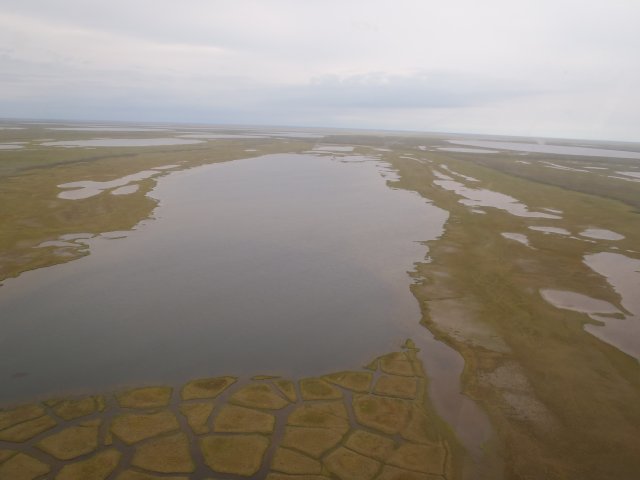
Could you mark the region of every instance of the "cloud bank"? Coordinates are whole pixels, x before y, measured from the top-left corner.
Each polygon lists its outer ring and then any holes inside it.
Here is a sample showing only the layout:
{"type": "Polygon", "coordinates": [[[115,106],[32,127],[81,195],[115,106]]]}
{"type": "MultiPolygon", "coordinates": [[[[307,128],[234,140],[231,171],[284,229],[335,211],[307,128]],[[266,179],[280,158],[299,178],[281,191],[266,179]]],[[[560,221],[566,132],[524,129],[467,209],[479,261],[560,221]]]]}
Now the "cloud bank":
{"type": "Polygon", "coordinates": [[[640,59],[640,38],[635,20],[640,17],[640,3],[621,0],[603,2],[468,0],[448,2],[418,1],[285,1],[141,0],[134,2],[4,0],[0,6],[0,110],[2,117],[164,121],[354,127],[636,140],[640,116],[640,59]]]}

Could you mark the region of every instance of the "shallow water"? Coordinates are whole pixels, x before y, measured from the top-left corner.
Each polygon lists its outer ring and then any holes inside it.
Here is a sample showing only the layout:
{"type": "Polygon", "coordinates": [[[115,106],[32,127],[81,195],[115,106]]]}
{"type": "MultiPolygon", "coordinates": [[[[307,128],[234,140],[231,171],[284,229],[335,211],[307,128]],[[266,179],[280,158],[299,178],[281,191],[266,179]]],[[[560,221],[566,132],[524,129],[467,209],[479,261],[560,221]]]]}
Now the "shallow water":
{"type": "Polygon", "coordinates": [[[124,194],[129,193],[134,193],[137,189],[138,185],[128,185],[132,183],[162,174],[158,169],[142,171],[113,180],[109,181],[80,181],[65,183],[57,186],[65,190],[58,194],[58,198],[70,200],[79,200],[89,198],[103,192],[104,190],[115,189],[112,193],[117,194],[123,194],[121,189],[128,187],[136,187],[135,190],[127,189],[124,194]]]}
{"type": "Polygon", "coordinates": [[[271,132],[263,134],[270,137],[276,137],[297,138],[322,138],[326,135],[317,133],[299,132],[271,132]]]}
{"type": "MultiPolygon", "coordinates": [[[[636,317],[640,322],[640,260],[619,253],[603,252],[594,254],[586,255],[584,261],[591,269],[604,276],[614,289],[621,297],[621,305],[632,315],[636,317]]],[[[640,346],[640,337],[638,343],[640,346]]]]}
{"type": "Polygon", "coordinates": [[[591,269],[604,276],[621,298],[621,303],[626,312],[625,319],[619,319],[597,318],[605,323],[605,327],[587,326],[587,330],[629,354],[640,360],[640,295],[640,260],[616,253],[606,252],[602,252],[585,256],[584,261],[591,269]]]}
{"type": "Polygon", "coordinates": [[[528,143],[485,140],[449,140],[449,143],[474,147],[489,148],[525,152],[566,155],[606,157],[619,158],[640,159],[640,152],[594,148],[575,146],[554,145],[535,143],[528,143]]]}
{"type": "Polygon", "coordinates": [[[494,150],[475,148],[453,147],[438,147],[437,150],[461,153],[498,153],[498,151],[494,150]]]}
{"type": "Polygon", "coordinates": [[[193,134],[184,134],[180,135],[181,138],[208,139],[262,139],[266,136],[255,134],[225,134],[203,133],[197,133],[193,134]]]}
{"type": "Polygon", "coordinates": [[[616,171],[615,173],[622,175],[628,176],[640,179],[640,172],[622,171],[616,171]]]}
{"type": "Polygon", "coordinates": [[[428,389],[430,397],[437,411],[442,417],[454,430],[458,439],[476,462],[482,458],[482,445],[492,437],[493,429],[486,413],[471,399],[460,393],[460,385],[458,380],[462,375],[464,368],[464,360],[460,354],[442,342],[437,340],[429,330],[422,328],[413,337],[417,346],[421,349],[420,355],[426,368],[429,381],[428,389]]]}
{"type": "Polygon", "coordinates": [[[117,188],[111,191],[110,193],[114,195],[126,195],[131,194],[137,192],[139,188],[139,184],[136,184],[132,185],[127,185],[120,187],[117,188]]]}
{"type": "Polygon", "coordinates": [[[175,164],[172,164],[168,165],[160,166],[156,167],[152,167],[153,170],[169,170],[174,169],[179,167],[180,165],[175,164]]]}
{"type": "Polygon", "coordinates": [[[0,346],[3,352],[0,377],[5,385],[0,393],[1,402],[62,393],[103,390],[126,384],[177,383],[193,377],[219,374],[264,373],[311,375],[359,366],[370,357],[396,349],[404,338],[425,335],[417,302],[410,292],[407,271],[425,256],[425,247],[418,242],[440,236],[447,214],[412,192],[388,189],[375,161],[341,162],[315,155],[274,155],[177,171],[159,180],[151,196],[160,200],[153,219],[143,222],[123,240],[95,237],[86,241],[92,254],[73,262],[26,273],[0,287],[0,308],[5,319],[0,346]]]}
{"type": "Polygon", "coordinates": [[[132,127],[123,127],[101,126],[89,126],[85,127],[48,127],[47,130],[62,131],[73,131],[96,132],[153,132],[166,131],[169,129],[163,128],[154,128],[132,127]]]}
{"type": "Polygon", "coordinates": [[[546,167],[561,170],[578,172],[587,173],[592,173],[589,170],[570,167],[556,164],[551,162],[543,161],[542,164],[546,167]]]}
{"type": "Polygon", "coordinates": [[[451,181],[455,180],[452,177],[441,172],[437,170],[433,169],[432,172],[434,176],[440,180],[444,180],[451,181]]]}
{"type": "Polygon", "coordinates": [[[74,233],[70,234],[61,235],[60,240],[66,241],[84,239],[88,239],[94,236],[93,234],[89,233],[74,233]]]}
{"type": "Polygon", "coordinates": [[[105,138],[81,140],[63,141],[56,141],[44,142],[40,145],[46,146],[69,147],[135,147],[158,146],[185,145],[203,143],[203,140],[183,138],[168,138],[143,138],[139,139],[115,138],[105,138]]]}
{"type": "Polygon", "coordinates": [[[564,212],[561,210],[549,208],[542,208],[542,210],[552,213],[559,214],[557,215],[562,215],[564,212]]]}
{"type": "Polygon", "coordinates": [[[610,230],[593,228],[589,228],[579,233],[580,236],[594,239],[607,240],[611,240],[616,241],[624,239],[624,235],[619,234],[610,230]]]}
{"type": "Polygon", "coordinates": [[[619,180],[622,180],[630,182],[639,183],[640,181],[640,179],[636,179],[627,177],[615,176],[608,176],[608,178],[619,180]]]}
{"type": "Polygon", "coordinates": [[[351,152],[355,149],[354,148],[353,146],[335,145],[322,145],[314,147],[314,150],[318,151],[339,152],[351,152]]]}
{"type": "Polygon", "coordinates": [[[529,247],[531,246],[530,244],[527,236],[523,234],[507,232],[500,233],[504,238],[518,242],[529,247]]]}
{"type": "Polygon", "coordinates": [[[75,243],[62,241],[46,241],[37,245],[36,248],[53,247],[75,247],[76,245],[75,243]]]}
{"type": "Polygon", "coordinates": [[[538,231],[546,233],[551,233],[561,235],[571,235],[571,232],[566,229],[560,227],[542,226],[529,226],[528,228],[531,230],[538,231]]]}
{"type": "Polygon", "coordinates": [[[540,212],[530,211],[527,206],[511,196],[490,190],[479,188],[470,188],[459,182],[452,180],[448,180],[441,174],[437,174],[435,170],[433,174],[442,179],[432,182],[446,190],[452,191],[464,197],[459,203],[472,207],[491,207],[504,210],[513,215],[521,217],[557,219],[561,219],[558,215],[540,212]]]}
{"type": "Polygon", "coordinates": [[[591,315],[594,314],[613,314],[621,312],[615,306],[608,302],[603,300],[593,298],[586,295],[575,292],[549,289],[542,289],[540,292],[542,297],[557,308],[566,309],[591,315]]]}
{"type": "Polygon", "coordinates": [[[602,323],[602,325],[585,325],[585,330],[630,355],[640,360],[640,299],[638,295],[640,291],[640,260],[616,253],[606,252],[601,252],[594,254],[586,255],[584,259],[585,264],[593,270],[606,278],[609,283],[621,298],[621,304],[625,311],[621,312],[618,308],[607,302],[573,292],[563,292],[552,290],[541,291],[543,298],[558,307],[586,313],[592,318],[602,323]],[[619,314],[613,317],[609,314],[619,314]]]}
{"type": "Polygon", "coordinates": [[[470,182],[480,182],[477,178],[461,174],[452,170],[447,166],[443,164],[439,166],[456,177],[457,177],[470,182]]]}

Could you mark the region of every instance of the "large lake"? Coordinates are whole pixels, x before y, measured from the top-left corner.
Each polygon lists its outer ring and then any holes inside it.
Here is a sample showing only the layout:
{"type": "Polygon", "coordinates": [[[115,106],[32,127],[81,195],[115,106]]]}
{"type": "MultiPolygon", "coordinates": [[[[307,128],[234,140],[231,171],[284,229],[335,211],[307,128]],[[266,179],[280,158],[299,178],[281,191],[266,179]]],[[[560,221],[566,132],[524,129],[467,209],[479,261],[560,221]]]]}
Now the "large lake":
{"type": "Polygon", "coordinates": [[[0,345],[2,353],[0,402],[4,403],[58,394],[106,390],[129,384],[176,383],[203,375],[272,373],[301,376],[359,367],[375,356],[397,350],[404,338],[425,335],[418,306],[409,289],[412,263],[424,260],[427,249],[421,242],[440,236],[447,214],[414,193],[387,187],[385,165],[364,157],[286,154],[220,163],[173,173],[161,178],[150,195],[160,201],[153,218],[144,221],[122,239],[95,238],[89,241],[91,255],[69,263],[26,273],[0,286],[0,309],[3,318],[0,345]]]}

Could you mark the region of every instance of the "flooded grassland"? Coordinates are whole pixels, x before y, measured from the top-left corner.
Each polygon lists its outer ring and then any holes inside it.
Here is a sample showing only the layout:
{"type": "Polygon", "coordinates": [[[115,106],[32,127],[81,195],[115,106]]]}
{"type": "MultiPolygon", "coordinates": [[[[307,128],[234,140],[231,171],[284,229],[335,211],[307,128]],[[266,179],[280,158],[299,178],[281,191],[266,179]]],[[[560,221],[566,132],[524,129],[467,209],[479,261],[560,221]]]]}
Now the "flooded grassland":
{"type": "Polygon", "coordinates": [[[640,220],[638,209],[640,165],[638,145],[467,138],[452,136],[219,128],[197,126],[21,124],[0,131],[0,227],[1,331],[0,479],[69,479],[306,478],[423,479],[484,478],[633,479],[640,473],[640,305],[640,220]]]}
{"type": "Polygon", "coordinates": [[[601,191],[600,186],[611,171],[623,169],[637,171],[638,161],[597,158],[532,158],[510,154],[491,155],[468,152],[420,154],[388,155],[402,179],[393,185],[421,192],[450,214],[443,237],[429,244],[429,262],[418,265],[419,284],[412,287],[422,306],[424,324],[442,340],[452,345],[465,356],[464,391],[484,405],[501,440],[507,478],[635,478],[640,470],[638,435],[640,428],[638,347],[640,343],[638,306],[640,221],[637,204],[625,200],[640,198],[639,184],[608,178],[611,185],[601,191]],[[546,160],[573,169],[599,166],[596,174],[584,173],[578,184],[575,171],[541,166],[546,160]],[[513,166],[523,157],[527,163],[513,166]]]}

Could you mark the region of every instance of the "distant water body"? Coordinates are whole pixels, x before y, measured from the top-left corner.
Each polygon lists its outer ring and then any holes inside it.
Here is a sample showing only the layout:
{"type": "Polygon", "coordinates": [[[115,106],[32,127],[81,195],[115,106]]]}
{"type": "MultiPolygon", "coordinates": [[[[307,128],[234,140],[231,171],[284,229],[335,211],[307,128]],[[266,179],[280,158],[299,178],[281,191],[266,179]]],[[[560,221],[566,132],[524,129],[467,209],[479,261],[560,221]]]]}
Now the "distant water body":
{"type": "Polygon", "coordinates": [[[617,150],[577,146],[559,145],[540,143],[509,142],[503,141],[473,140],[449,140],[449,143],[460,145],[493,149],[548,154],[568,155],[590,157],[604,157],[617,158],[640,159],[640,152],[636,151],[617,150]]]}

